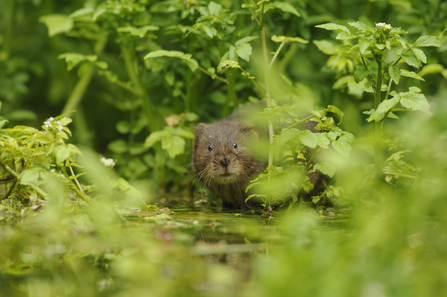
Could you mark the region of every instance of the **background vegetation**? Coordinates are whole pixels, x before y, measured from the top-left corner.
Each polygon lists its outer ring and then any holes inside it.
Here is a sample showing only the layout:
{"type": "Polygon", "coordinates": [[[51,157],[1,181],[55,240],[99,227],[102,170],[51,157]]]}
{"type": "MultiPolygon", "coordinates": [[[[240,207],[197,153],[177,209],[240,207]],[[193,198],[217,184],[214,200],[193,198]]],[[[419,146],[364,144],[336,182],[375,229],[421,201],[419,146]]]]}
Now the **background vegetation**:
{"type": "MultiPolygon", "coordinates": [[[[0,195],[0,294],[7,296],[56,296],[203,295],[386,296],[438,296],[446,293],[446,198],[444,186],[447,170],[446,44],[447,4],[443,1],[263,1],[257,2],[229,1],[66,1],[14,0],[4,3],[0,12],[0,195]],[[266,98],[274,99],[266,113],[271,116],[276,134],[286,125],[313,116],[333,138],[309,140],[302,134],[284,133],[278,139],[293,148],[294,159],[305,146],[322,148],[320,170],[335,177],[327,197],[337,198],[341,209],[316,210],[297,207],[283,215],[267,210],[267,219],[247,214],[176,213],[147,204],[172,195],[191,196],[189,169],[193,128],[199,122],[210,122],[228,115],[236,107],[266,98]],[[403,43],[396,36],[385,49],[373,33],[380,21],[402,30],[403,43]],[[384,78],[386,105],[379,108],[376,96],[384,78]],[[100,163],[100,155],[116,160],[113,170],[103,165],[113,165],[110,160],[100,163]],[[383,69],[379,67],[374,53],[383,53],[383,69]],[[371,52],[361,46],[367,39],[374,43],[371,52]],[[405,106],[401,98],[415,100],[421,104],[405,106]],[[270,70],[264,54],[276,61],[270,70]],[[367,61],[368,71],[362,71],[362,54],[367,61]],[[377,129],[384,131],[378,147],[377,129]],[[363,32],[360,22],[373,31],[363,32]],[[294,104],[296,112],[285,112],[294,104]],[[361,50],[351,50],[359,42],[361,50]]],[[[270,174],[281,173],[271,167],[270,174]]],[[[168,205],[173,198],[162,200],[168,205]]]]}

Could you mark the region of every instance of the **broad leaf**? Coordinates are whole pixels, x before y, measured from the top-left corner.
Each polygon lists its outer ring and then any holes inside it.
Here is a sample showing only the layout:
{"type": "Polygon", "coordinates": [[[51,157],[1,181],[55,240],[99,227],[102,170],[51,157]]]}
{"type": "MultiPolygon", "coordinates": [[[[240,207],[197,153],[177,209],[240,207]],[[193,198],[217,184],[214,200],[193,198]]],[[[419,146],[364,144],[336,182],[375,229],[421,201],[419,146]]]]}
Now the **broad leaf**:
{"type": "Polygon", "coordinates": [[[48,35],[51,37],[58,34],[66,32],[68,32],[72,29],[74,24],[73,20],[69,17],[65,15],[59,14],[50,14],[52,15],[47,15],[39,17],[39,22],[43,23],[47,26],[48,30],[48,35]]]}
{"type": "Polygon", "coordinates": [[[346,157],[348,157],[349,156],[352,149],[351,145],[348,143],[343,139],[339,139],[332,142],[332,145],[334,148],[336,150],[341,154],[346,157]]]}
{"type": "Polygon", "coordinates": [[[415,43],[414,46],[419,47],[429,47],[431,46],[436,47],[440,47],[441,45],[441,41],[440,43],[439,39],[434,36],[431,36],[425,35],[420,37],[419,37],[415,43]]]}
{"type": "Polygon", "coordinates": [[[332,178],[334,175],[336,171],[336,170],[335,166],[329,163],[323,162],[314,164],[312,172],[314,172],[317,170],[318,170],[324,174],[327,175],[332,178]]]}

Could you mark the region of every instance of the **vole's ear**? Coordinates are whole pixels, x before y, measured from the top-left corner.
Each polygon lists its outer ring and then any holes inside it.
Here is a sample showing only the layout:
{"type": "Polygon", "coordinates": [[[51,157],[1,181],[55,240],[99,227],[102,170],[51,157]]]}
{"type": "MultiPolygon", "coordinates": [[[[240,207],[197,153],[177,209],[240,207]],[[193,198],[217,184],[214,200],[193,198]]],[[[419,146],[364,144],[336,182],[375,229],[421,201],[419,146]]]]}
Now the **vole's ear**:
{"type": "Polygon", "coordinates": [[[199,123],[196,128],[195,131],[195,135],[193,143],[194,143],[194,147],[195,149],[197,144],[199,139],[204,139],[204,135],[206,128],[208,125],[203,123],[199,123]]]}
{"type": "Polygon", "coordinates": [[[207,125],[208,124],[200,123],[199,123],[196,128],[195,130],[195,134],[197,135],[203,133],[207,125]]]}

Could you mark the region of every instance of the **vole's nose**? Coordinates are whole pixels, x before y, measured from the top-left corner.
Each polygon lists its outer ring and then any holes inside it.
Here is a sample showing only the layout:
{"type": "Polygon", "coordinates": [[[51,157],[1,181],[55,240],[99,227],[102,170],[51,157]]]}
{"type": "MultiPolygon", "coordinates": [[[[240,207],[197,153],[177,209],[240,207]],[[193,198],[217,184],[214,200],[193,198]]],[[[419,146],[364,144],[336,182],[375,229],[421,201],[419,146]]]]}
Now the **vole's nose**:
{"type": "Polygon", "coordinates": [[[222,161],[221,159],[221,162],[220,162],[223,167],[227,167],[229,165],[230,161],[228,158],[224,157],[222,161]]]}

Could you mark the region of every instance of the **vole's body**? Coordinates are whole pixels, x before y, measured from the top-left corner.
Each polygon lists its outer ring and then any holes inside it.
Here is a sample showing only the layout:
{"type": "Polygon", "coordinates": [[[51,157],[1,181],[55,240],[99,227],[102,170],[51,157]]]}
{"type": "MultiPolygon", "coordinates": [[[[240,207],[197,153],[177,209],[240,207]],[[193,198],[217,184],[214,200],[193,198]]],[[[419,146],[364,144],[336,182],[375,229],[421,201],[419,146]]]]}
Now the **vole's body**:
{"type": "Polygon", "coordinates": [[[265,168],[265,164],[258,158],[253,155],[251,149],[256,145],[258,137],[258,133],[255,129],[232,117],[209,124],[199,124],[196,129],[193,149],[192,168],[196,179],[200,181],[203,185],[209,188],[214,196],[221,199],[224,207],[241,208],[253,208],[256,204],[250,201],[246,205],[245,200],[247,196],[245,190],[249,182],[254,176],[265,168]]]}

